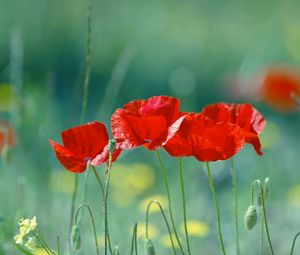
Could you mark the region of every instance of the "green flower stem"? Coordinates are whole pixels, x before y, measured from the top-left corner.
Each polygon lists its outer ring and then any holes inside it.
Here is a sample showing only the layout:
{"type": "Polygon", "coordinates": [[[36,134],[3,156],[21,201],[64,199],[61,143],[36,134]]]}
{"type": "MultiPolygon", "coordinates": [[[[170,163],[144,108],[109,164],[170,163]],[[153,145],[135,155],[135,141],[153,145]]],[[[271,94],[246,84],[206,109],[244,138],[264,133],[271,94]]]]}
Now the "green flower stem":
{"type": "Polygon", "coordinates": [[[156,150],[156,153],[160,166],[163,177],[164,183],[166,189],[168,201],[168,208],[171,221],[172,226],[174,231],[175,237],[179,246],[181,253],[182,254],[184,255],[184,251],[178,235],[174,219],[172,209],[171,196],[168,181],[166,170],[163,164],[160,154],[158,150],[156,150]]]}
{"type": "Polygon", "coordinates": [[[103,198],[104,196],[104,189],[100,176],[97,171],[95,167],[96,166],[92,166],[93,173],[95,174],[97,180],[101,190],[102,194],[103,198]]]}
{"type": "Polygon", "coordinates": [[[105,255],[107,255],[108,245],[109,247],[110,252],[112,255],[112,250],[110,242],[108,223],[108,197],[110,180],[112,161],[112,154],[110,151],[109,156],[108,164],[106,172],[107,176],[106,182],[104,195],[103,198],[104,212],[104,216],[105,242],[105,255]]]}
{"type": "Polygon", "coordinates": [[[260,248],[260,255],[263,255],[264,247],[264,217],[262,213],[261,218],[261,240],[260,245],[261,243],[260,248]]]}
{"type": "MultiPolygon", "coordinates": [[[[87,42],[87,49],[86,62],[85,75],[83,89],[83,95],[82,108],[80,120],[80,124],[84,123],[84,119],[86,111],[88,99],[88,94],[90,77],[91,69],[91,62],[92,48],[91,37],[92,33],[91,26],[91,13],[92,7],[91,5],[89,6],[87,28],[88,29],[87,42]]],[[[77,194],[78,186],[78,176],[76,173],[75,177],[74,188],[72,195],[71,210],[70,220],[69,233],[70,238],[69,239],[69,248],[71,252],[71,234],[74,215],[76,198],[77,194]]]]}
{"type": "Polygon", "coordinates": [[[88,12],[88,18],[87,27],[88,31],[87,38],[87,49],[86,62],[85,75],[83,89],[83,93],[82,110],[80,119],[80,123],[82,124],[84,120],[87,106],[88,96],[89,87],[91,68],[91,64],[92,46],[91,37],[92,33],[91,24],[91,14],[92,8],[91,4],[90,4],[88,12]]]}
{"type": "MultiPolygon", "coordinates": [[[[95,167],[96,166],[92,166],[93,173],[95,174],[96,178],[102,193],[102,198],[104,202],[104,193],[105,193],[104,189],[100,176],[95,167]]],[[[111,245],[109,231],[108,234],[107,238],[110,251],[112,251],[111,245]]]]}
{"type": "Polygon", "coordinates": [[[72,194],[71,207],[71,211],[69,227],[69,252],[71,255],[71,246],[72,248],[71,239],[71,233],[73,225],[74,214],[75,210],[75,204],[77,195],[78,187],[78,174],[75,174],[74,188],[72,194]]]}
{"type": "Polygon", "coordinates": [[[219,237],[220,242],[221,246],[221,248],[223,255],[226,255],[225,248],[224,246],[222,233],[221,229],[220,212],[219,206],[217,198],[217,194],[216,194],[214,185],[213,180],[211,174],[211,172],[209,162],[206,162],[208,176],[209,178],[209,182],[211,190],[213,195],[213,199],[215,204],[216,209],[217,221],[219,237]]]}
{"type": "Polygon", "coordinates": [[[57,255],[58,255],[62,254],[60,252],[60,239],[58,235],[57,238],[57,255]]]}
{"type": "Polygon", "coordinates": [[[291,250],[290,255],[292,255],[294,250],[295,244],[298,237],[299,235],[300,237],[300,232],[298,232],[295,236],[293,240],[292,246],[291,250]]]}
{"type": "Polygon", "coordinates": [[[92,211],[89,205],[85,203],[80,205],[76,212],[75,219],[75,223],[78,227],[79,220],[80,222],[79,217],[79,211],[84,207],[86,207],[89,213],[90,218],[92,225],[94,237],[95,242],[96,250],[97,255],[101,254],[99,252],[99,248],[97,239],[97,235],[95,223],[92,211]]]}
{"type": "Polygon", "coordinates": [[[134,252],[135,251],[135,255],[138,255],[137,244],[137,223],[134,224],[134,225],[132,237],[131,248],[130,254],[133,255],[134,255],[133,251],[134,252]]]}
{"type": "Polygon", "coordinates": [[[238,212],[238,201],[237,188],[237,184],[234,165],[234,160],[235,159],[231,158],[231,166],[232,184],[233,202],[234,213],[235,221],[236,242],[236,254],[238,255],[240,254],[239,237],[239,229],[238,212]]]}
{"type": "Polygon", "coordinates": [[[187,220],[186,205],[185,190],[184,185],[183,168],[183,161],[181,157],[179,160],[180,182],[181,184],[182,202],[183,206],[184,226],[186,239],[186,240],[188,251],[188,255],[190,255],[191,254],[190,247],[188,231],[187,224],[187,220]]]}
{"type": "Polygon", "coordinates": [[[153,200],[148,203],[148,204],[146,212],[146,228],[145,233],[146,239],[149,239],[148,227],[149,221],[149,211],[152,205],[152,204],[156,204],[159,207],[161,214],[162,215],[167,228],[168,232],[172,247],[174,255],[178,255],[177,254],[174,243],[172,235],[170,226],[164,211],[160,202],[156,201],[157,200],[153,200]]]}
{"type": "MultiPolygon", "coordinates": [[[[91,164],[87,163],[87,168],[84,174],[83,187],[82,197],[82,201],[81,204],[84,204],[86,199],[87,189],[87,184],[90,165],[91,164]]],[[[78,216],[76,216],[76,221],[74,221],[78,224],[76,225],[79,225],[81,221],[81,215],[78,216]]]]}
{"type": "Polygon", "coordinates": [[[265,200],[265,196],[262,183],[259,180],[260,188],[261,199],[262,201],[263,213],[265,226],[267,237],[271,252],[272,255],[274,255],[274,251],[272,245],[269,231],[267,219],[266,212],[265,200]]]}

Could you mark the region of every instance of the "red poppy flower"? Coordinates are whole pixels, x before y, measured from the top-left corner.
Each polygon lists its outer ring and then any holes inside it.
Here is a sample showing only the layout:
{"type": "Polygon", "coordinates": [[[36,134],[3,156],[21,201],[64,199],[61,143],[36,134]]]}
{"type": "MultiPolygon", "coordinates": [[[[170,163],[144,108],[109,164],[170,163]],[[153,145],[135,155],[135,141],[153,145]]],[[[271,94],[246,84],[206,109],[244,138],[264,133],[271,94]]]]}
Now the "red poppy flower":
{"type": "MultiPolygon", "coordinates": [[[[170,132],[168,139],[164,144],[164,149],[171,155],[176,157],[189,156],[195,156],[198,160],[207,162],[210,161],[225,160],[231,157],[244,147],[245,141],[242,129],[238,126],[231,123],[217,122],[202,114],[188,114],[177,121],[181,122],[179,128],[175,129],[175,132],[170,132]]],[[[178,123],[174,123],[175,126],[178,123]]]]}
{"type": "MultiPolygon", "coordinates": [[[[85,171],[87,166],[88,161],[93,166],[100,165],[108,161],[109,155],[109,139],[107,131],[105,125],[100,122],[92,122],[83,125],[71,128],[62,132],[62,136],[63,146],[51,140],[49,140],[50,143],[55,152],[58,159],[65,168],[72,172],[81,173],[85,171]]],[[[116,148],[113,154],[113,161],[116,160],[121,151],[121,148],[116,148]]]]}
{"type": "Polygon", "coordinates": [[[0,131],[0,152],[1,154],[4,144],[4,133],[0,131]]]}
{"type": "Polygon", "coordinates": [[[280,68],[282,69],[276,68],[278,69],[271,69],[266,72],[264,78],[260,91],[262,99],[265,103],[279,111],[284,112],[290,112],[299,109],[300,87],[300,77],[299,73],[298,73],[293,70],[286,68],[280,68]]]}
{"type": "Polygon", "coordinates": [[[253,108],[251,104],[232,104],[218,103],[216,104],[208,105],[203,109],[201,113],[214,120],[218,122],[230,123],[238,125],[239,127],[243,129],[246,143],[252,144],[258,155],[262,155],[261,148],[261,144],[258,136],[262,131],[265,127],[266,121],[262,115],[254,108],[253,108]]]}
{"type": "Polygon", "coordinates": [[[178,99],[166,96],[155,96],[145,100],[138,100],[132,101],[124,105],[123,109],[117,109],[111,118],[112,133],[117,143],[123,148],[128,149],[143,145],[152,151],[163,144],[162,143],[166,140],[168,133],[168,129],[177,119],[180,115],[179,111],[180,103],[178,99]]]}
{"type": "Polygon", "coordinates": [[[2,120],[0,120],[0,153],[1,153],[3,148],[5,147],[10,148],[14,147],[16,143],[16,135],[14,130],[10,124],[6,121],[2,120]]]}

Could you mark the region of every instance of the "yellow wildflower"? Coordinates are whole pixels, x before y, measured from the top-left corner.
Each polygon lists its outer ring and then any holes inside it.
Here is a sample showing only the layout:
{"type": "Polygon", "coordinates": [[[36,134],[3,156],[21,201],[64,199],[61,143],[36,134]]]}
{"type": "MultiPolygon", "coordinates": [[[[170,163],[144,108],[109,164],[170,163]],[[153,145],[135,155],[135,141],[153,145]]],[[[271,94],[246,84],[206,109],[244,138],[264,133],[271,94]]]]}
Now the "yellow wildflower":
{"type": "Polygon", "coordinates": [[[20,232],[20,235],[23,235],[23,237],[30,232],[36,229],[37,228],[37,224],[36,217],[35,215],[32,219],[25,219],[21,218],[18,223],[20,232]]]}
{"type": "Polygon", "coordinates": [[[14,236],[14,240],[16,244],[22,245],[23,243],[23,235],[19,234],[18,234],[14,236]]]}
{"type": "MultiPolygon", "coordinates": [[[[187,223],[187,227],[189,236],[201,237],[205,237],[208,235],[209,231],[209,227],[207,223],[202,221],[194,220],[188,220],[187,223]]],[[[182,224],[180,229],[183,234],[185,233],[185,231],[184,224],[182,224]]]]}

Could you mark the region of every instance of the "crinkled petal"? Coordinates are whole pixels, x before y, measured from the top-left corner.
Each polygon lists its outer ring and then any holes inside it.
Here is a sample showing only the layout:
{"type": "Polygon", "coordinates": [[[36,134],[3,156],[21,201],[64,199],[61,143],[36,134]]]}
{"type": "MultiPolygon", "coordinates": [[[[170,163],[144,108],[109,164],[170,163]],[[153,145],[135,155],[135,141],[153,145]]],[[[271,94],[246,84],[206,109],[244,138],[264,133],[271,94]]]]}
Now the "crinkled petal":
{"type": "MultiPolygon", "coordinates": [[[[102,152],[102,153],[97,155],[90,163],[91,165],[96,166],[102,165],[104,163],[108,163],[109,157],[109,146],[107,145],[102,152]]],[[[117,146],[117,147],[114,151],[112,155],[112,162],[116,161],[118,157],[122,151],[122,149],[121,148],[117,146]]]]}
{"type": "Polygon", "coordinates": [[[260,134],[266,125],[266,121],[264,117],[250,104],[232,104],[218,103],[216,104],[209,105],[204,108],[201,113],[214,120],[217,122],[230,123],[238,125],[239,127],[243,129],[246,142],[253,145],[258,155],[262,155],[260,142],[259,139],[258,134],[260,134]]]}
{"type": "Polygon", "coordinates": [[[177,119],[179,111],[180,106],[180,102],[179,99],[173,97],[165,96],[153,96],[146,100],[135,100],[124,105],[124,109],[129,113],[133,115],[144,117],[147,116],[162,116],[166,119],[166,123],[170,125],[171,124],[177,119]]]}
{"type": "Polygon", "coordinates": [[[85,171],[86,169],[86,161],[83,159],[76,156],[73,152],[59,144],[52,140],[49,140],[50,144],[55,152],[56,155],[61,164],[68,170],[75,173],[81,173],[85,171]]]}
{"type": "Polygon", "coordinates": [[[155,96],[145,100],[135,100],[124,105],[124,109],[117,109],[115,113],[112,115],[111,122],[112,132],[115,139],[120,145],[122,148],[127,149],[143,145],[147,148],[151,150],[161,146],[166,139],[168,134],[168,129],[180,116],[179,109],[180,105],[180,101],[176,98],[165,96],[155,96]]]}
{"type": "Polygon", "coordinates": [[[75,155],[84,159],[93,159],[96,155],[100,154],[108,143],[108,138],[109,140],[108,134],[106,128],[104,124],[100,122],[92,122],[83,125],[71,128],[62,132],[62,137],[63,143],[66,148],[74,153],[75,155]]]}
{"type": "Polygon", "coordinates": [[[163,147],[171,156],[176,157],[190,156],[193,154],[192,147],[188,140],[189,133],[191,129],[193,124],[193,120],[192,117],[186,114],[178,119],[169,129],[167,140],[163,143],[163,147]]]}
{"type": "Polygon", "coordinates": [[[148,145],[150,149],[160,145],[166,139],[167,133],[167,128],[165,118],[161,116],[154,116],[138,117],[130,115],[126,111],[122,109],[118,109],[112,116],[111,121],[112,128],[112,132],[114,137],[117,142],[122,148],[127,149],[133,148],[142,145],[148,145]]]}
{"type": "Polygon", "coordinates": [[[242,129],[236,125],[229,123],[217,122],[202,114],[189,114],[184,116],[179,127],[167,141],[164,146],[164,148],[170,155],[178,157],[183,156],[194,156],[201,161],[209,161],[224,160],[231,157],[244,147],[245,141],[242,129]]]}
{"type": "Polygon", "coordinates": [[[189,137],[190,143],[192,144],[193,150],[194,155],[198,160],[207,162],[210,161],[225,160],[232,157],[244,147],[245,143],[244,135],[243,134],[243,130],[236,125],[228,123],[219,123],[211,124],[206,121],[200,121],[196,122],[191,133],[189,137]]]}

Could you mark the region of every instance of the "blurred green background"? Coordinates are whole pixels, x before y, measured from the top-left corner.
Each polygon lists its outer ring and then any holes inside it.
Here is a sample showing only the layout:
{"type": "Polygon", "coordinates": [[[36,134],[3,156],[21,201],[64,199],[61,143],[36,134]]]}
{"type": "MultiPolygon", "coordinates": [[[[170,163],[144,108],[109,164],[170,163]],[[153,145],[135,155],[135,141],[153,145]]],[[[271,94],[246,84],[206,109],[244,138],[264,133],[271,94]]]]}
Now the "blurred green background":
{"type": "MultiPolygon", "coordinates": [[[[144,1],[132,0],[128,1],[92,1],[92,68],[86,121],[99,120],[109,125],[109,118],[114,110],[130,100],[163,94],[181,98],[183,111],[199,111],[206,104],[219,101],[242,102],[246,100],[256,102],[255,98],[240,97],[234,93],[236,88],[231,84],[237,80],[239,90],[248,91],[253,84],[240,82],[239,77],[253,77],[269,66],[287,64],[297,67],[300,62],[300,1],[177,1],[144,1]]],[[[0,0],[0,118],[9,121],[14,127],[18,138],[16,147],[2,155],[0,173],[0,254],[19,254],[13,245],[13,237],[17,232],[17,222],[19,218],[37,216],[40,230],[51,246],[55,248],[56,236],[60,236],[63,248],[66,248],[73,176],[58,163],[48,143],[49,138],[60,141],[60,132],[79,123],[81,109],[86,50],[88,1],[80,0],[0,0]]],[[[271,234],[277,254],[288,254],[294,234],[300,230],[300,176],[299,113],[283,115],[268,108],[262,103],[255,103],[256,107],[265,115],[269,123],[262,136],[264,156],[259,158],[249,146],[235,157],[239,196],[239,209],[242,255],[258,254],[260,226],[250,232],[244,227],[243,216],[250,203],[250,187],[253,180],[270,176],[271,188],[268,204],[268,211],[271,234]]],[[[130,247],[130,237],[134,221],[140,224],[139,248],[143,246],[143,227],[145,220],[145,199],[155,196],[164,201],[164,191],[158,165],[154,154],[141,148],[123,153],[113,172],[112,190],[110,198],[109,215],[113,244],[120,244],[121,254],[128,254],[130,247]]],[[[184,159],[185,178],[187,186],[188,215],[191,220],[191,238],[193,254],[220,254],[213,206],[204,165],[193,159],[184,159]]],[[[220,203],[225,243],[229,254],[235,254],[230,168],[229,162],[219,162],[212,165],[220,203]]],[[[180,229],[182,220],[177,159],[172,159],[163,152],[163,158],[167,167],[174,199],[175,217],[180,229]]],[[[169,243],[165,240],[166,230],[158,213],[151,213],[152,238],[159,254],[171,254],[169,243]]],[[[87,201],[92,207],[97,219],[99,239],[102,235],[102,214],[100,195],[96,181],[91,173],[88,182],[87,201]]],[[[94,247],[88,217],[84,214],[82,254],[94,254],[94,247]]],[[[300,247],[295,249],[295,254],[300,253],[300,247]]],[[[79,181],[82,189],[83,175],[79,181]]],[[[77,206],[82,198],[79,194],[77,206]]],[[[266,243],[265,254],[269,254],[266,243]]]]}

